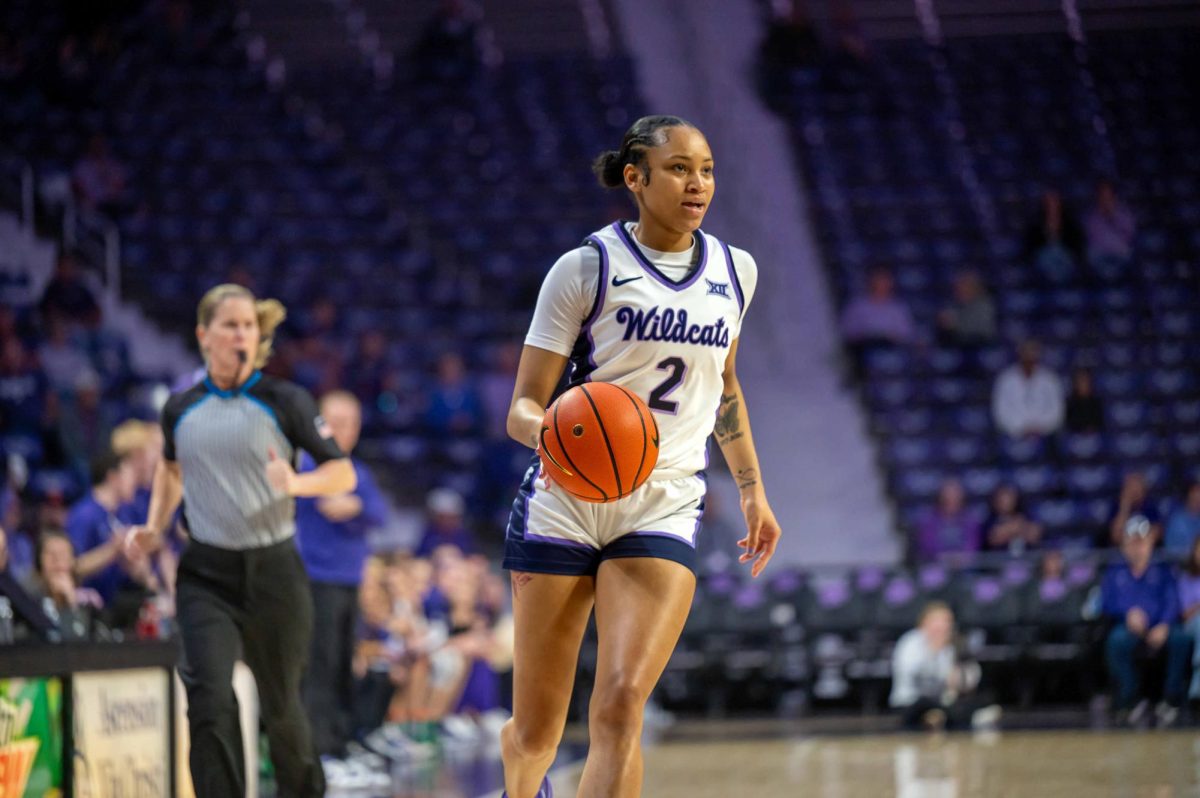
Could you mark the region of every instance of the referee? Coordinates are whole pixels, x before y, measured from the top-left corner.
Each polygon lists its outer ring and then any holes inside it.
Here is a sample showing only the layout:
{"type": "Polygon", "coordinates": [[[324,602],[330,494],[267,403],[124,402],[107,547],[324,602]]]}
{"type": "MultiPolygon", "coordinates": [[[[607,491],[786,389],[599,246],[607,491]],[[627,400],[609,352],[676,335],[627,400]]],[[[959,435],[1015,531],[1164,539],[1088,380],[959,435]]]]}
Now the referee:
{"type": "Polygon", "coordinates": [[[196,335],[208,369],[204,381],[170,398],[163,409],[164,456],[155,472],[147,524],[130,531],[127,544],[150,552],[158,547],[181,499],[192,539],[180,559],[177,584],[177,619],[182,640],[181,676],[187,689],[191,743],[190,768],[197,798],[235,798],[245,794],[245,767],[237,703],[231,684],[235,660],[243,658],[255,676],[280,798],[304,798],[324,795],[324,778],[299,693],[313,631],[313,611],[307,576],[293,541],[294,497],[342,494],[355,489],[355,471],[332,438],[309,393],[294,384],[258,372],[269,356],[273,334],[286,312],[276,300],[257,301],[250,291],[238,285],[220,285],[210,290],[199,303],[196,335]],[[292,465],[302,448],[316,462],[315,470],[298,475],[292,465]]]}

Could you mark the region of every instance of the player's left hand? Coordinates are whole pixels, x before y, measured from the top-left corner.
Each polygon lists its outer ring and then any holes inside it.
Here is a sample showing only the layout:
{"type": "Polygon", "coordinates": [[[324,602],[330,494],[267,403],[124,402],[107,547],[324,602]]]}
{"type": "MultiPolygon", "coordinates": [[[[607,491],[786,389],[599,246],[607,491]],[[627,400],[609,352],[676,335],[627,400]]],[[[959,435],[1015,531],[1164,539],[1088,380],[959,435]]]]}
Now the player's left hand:
{"type": "Polygon", "coordinates": [[[752,562],[751,577],[757,577],[764,570],[776,550],[781,534],[781,529],[765,497],[743,495],[741,503],[747,526],[747,536],[738,542],[738,546],[746,550],[739,558],[740,563],[752,562]]]}
{"type": "Polygon", "coordinates": [[[289,462],[279,457],[273,448],[268,448],[268,460],[265,471],[267,479],[272,488],[287,496],[293,495],[296,473],[289,462]]]}

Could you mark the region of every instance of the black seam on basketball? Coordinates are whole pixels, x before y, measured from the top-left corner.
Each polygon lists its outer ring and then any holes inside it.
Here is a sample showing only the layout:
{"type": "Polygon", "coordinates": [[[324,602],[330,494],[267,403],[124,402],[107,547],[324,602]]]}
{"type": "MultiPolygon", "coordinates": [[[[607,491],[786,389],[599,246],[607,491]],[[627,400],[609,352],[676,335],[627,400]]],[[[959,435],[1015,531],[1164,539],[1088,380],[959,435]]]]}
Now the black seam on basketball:
{"type": "Polygon", "coordinates": [[[578,386],[584,394],[592,408],[609,454],[617,486],[617,493],[618,497],[624,495],[619,469],[603,423],[599,414],[597,406],[584,386],[578,386]]]}
{"type": "Polygon", "coordinates": [[[638,416],[642,429],[643,435],[642,439],[643,447],[641,458],[632,485],[638,485],[640,474],[645,461],[648,448],[647,439],[647,432],[644,418],[642,416],[641,411],[635,396],[629,391],[622,386],[615,386],[624,393],[630,400],[638,416]]]}
{"type": "Polygon", "coordinates": [[[545,438],[549,427],[542,426],[541,437],[542,450],[552,463],[555,466],[569,476],[576,476],[570,471],[561,464],[557,460],[547,446],[545,438]]]}
{"type": "MultiPolygon", "coordinates": [[[[608,501],[608,494],[598,485],[590,480],[578,467],[570,456],[569,452],[563,443],[558,423],[558,406],[556,402],[554,406],[554,425],[555,436],[562,451],[567,460],[568,464],[574,469],[577,475],[599,492],[605,501],[608,501]]],[[[568,489],[567,493],[572,493],[568,489]]]]}

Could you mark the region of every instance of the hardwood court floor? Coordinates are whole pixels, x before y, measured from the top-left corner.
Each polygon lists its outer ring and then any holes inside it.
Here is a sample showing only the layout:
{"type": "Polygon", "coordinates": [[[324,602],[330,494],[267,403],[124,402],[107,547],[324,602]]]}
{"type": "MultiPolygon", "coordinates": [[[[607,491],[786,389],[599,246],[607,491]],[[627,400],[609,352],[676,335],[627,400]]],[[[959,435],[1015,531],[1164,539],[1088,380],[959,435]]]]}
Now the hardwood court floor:
{"type": "MultiPolygon", "coordinates": [[[[647,748],[644,798],[877,798],[888,795],[903,798],[1090,798],[1097,795],[1136,798],[1174,798],[1200,795],[1200,737],[1195,730],[1160,732],[1033,731],[970,735],[927,736],[900,734],[853,737],[844,736],[659,743],[647,748]]],[[[556,798],[575,797],[578,780],[578,767],[556,773],[556,798]]]]}

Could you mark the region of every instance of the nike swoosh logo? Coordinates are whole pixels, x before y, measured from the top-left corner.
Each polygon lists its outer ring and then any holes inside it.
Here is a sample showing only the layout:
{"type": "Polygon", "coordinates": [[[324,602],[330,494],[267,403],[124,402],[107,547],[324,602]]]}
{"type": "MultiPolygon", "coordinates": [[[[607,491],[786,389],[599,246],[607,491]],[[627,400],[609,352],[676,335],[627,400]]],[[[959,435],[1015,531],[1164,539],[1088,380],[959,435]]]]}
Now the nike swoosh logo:
{"type": "Polygon", "coordinates": [[[612,280],[612,284],[615,288],[625,284],[633,281],[642,279],[642,276],[638,276],[621,279],[614,275],[612,280]]]}

